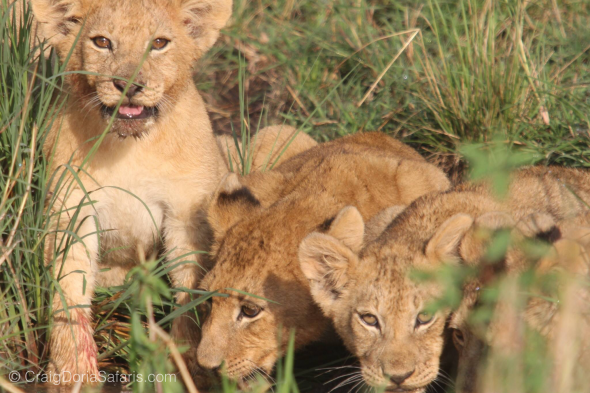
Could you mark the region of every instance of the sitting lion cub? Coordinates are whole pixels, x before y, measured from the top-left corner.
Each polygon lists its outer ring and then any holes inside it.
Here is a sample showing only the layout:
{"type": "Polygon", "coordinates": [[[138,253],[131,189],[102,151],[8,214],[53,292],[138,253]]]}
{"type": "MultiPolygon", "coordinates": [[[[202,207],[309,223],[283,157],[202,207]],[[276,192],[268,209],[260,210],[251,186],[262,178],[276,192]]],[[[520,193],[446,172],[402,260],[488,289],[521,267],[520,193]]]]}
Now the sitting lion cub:
{"type": "Polygon", "coordinates": [[[450,192],[427,195],[417,200],[400,213],[377,239],[360,250],[347,245],[362,243],[364,227],[360,220],[342,227],[335,221],[329,233],[312,233],[300,244],[299,257],[302,270],[309,281],[313,297],[326,316],[332,319],[337,330],[347,346],[360,359],[363,379],[371,385],[393,390],[422,392],[439,376],[439,361],[444,341],[444,328],[451,310],[445,309],[433,313],[429,311],[429,304],[440,296],[443,288],[431,282],[415,282],[409,274],[415,269],[433,269],[444,263],[457,263],[464,260],[465,245],[462,240],[478,218],[487,215],[486,219],[492,221],[508,212],[517,220],[536,212],[545,212],[556,220],[574,217],[587,211],[587,206],[580,199],[590,201],[590,175],[586,172],[572,169],[535,167],[521,170],[514,174],[507,200],[500,201],[493,197],[487,185],[465,186],[450,192]]]}
{"type": "MultiPolygon", "coordinates": [[[[97,347],[93,338],[90,307],[96,285],[120,285],[129,269],[140,260],[156,253],[162,240],[171,260],[180,265],[171,272],[172,284],[178,288],[196,288],[207,261],[196,250],[207,250],[210,238],[208,228],[197,219],[197,212],[228,170],[211,129],[205,106],[192,81],[192,71],[196,61],[213,45],[231,13],[232,0],[100,0],[30,0],[36,20],[61,59],[69,57],[67,82],[69,90],[65,108],[58,116],[44,146],[52,172],[57,171],[55,179],[61,178],[60,188],[54,181],[51,211],[53,228],[46,240],[46,259],[49,264],[55,259],[54,272],[61,289],[53,298],[53,323],[49,346],[52,366],[57,373],[97,375],[97,347]],[[97,150],[92,148],[113,117],[112,126],[97,150]],[[184,260],[198,262],[180,264],[184,260]]],[[[258,139],[267,147],[258,146],[257,150],[277,157],[270,145],[282,150],[294,130],[288,127],[261,131],[258,139]]],[[[175,320],[174,332],[178,337],[196,342],[199,329],[189,323],[189,317],[175,320]]],[[[300,152],[315,144],[309,137],[303,135],[290,145],[288,154],[300,152]]],[[[188,294],[180,291],[177,300],[181,304],[188,300],[188,294]]],[[[260,167],[266,157],[256,157],[253,167],[260,167]]],[[[222,149],[231,153],[236,148],[220,144],[222,149]]]]}
{"type": "MultiPolygon", "coordinates": [[[[330,324],[313,302],[307,282],[297,263],[297,248],[302,239],[310,232],[321,231],[323,236],[340,236],[350,228],[356,228],[386,206],[409,203],[419,196],[448,189],[449,182],[441,170],[428,163],[411,148],[381,133],[366,133],[346,137],[315,147],[288,160],[274,170],[241,178],[230,174],[216,192],[208,211],[208,219],[214,232],[214,266],[200,284],[204,290],[217,291],[225,297],[215,296],[203,308],[202,338],[197,351],[198,362],[203,368],[223,373],[243,386],[248,384],[248,380],[272,371],[276,360],[286,348],[290,330],[295,329],[295,348],[322,339],[330,324]]],[[[343,239],[345,246],[357,252],[363,244],[363,232],[346,235],[343,239]]],[[[337,283],[341,277],[328,278],[337,283]]],[[[340,295],[334,292],[330,295],[336,298],[340,295]]]]}

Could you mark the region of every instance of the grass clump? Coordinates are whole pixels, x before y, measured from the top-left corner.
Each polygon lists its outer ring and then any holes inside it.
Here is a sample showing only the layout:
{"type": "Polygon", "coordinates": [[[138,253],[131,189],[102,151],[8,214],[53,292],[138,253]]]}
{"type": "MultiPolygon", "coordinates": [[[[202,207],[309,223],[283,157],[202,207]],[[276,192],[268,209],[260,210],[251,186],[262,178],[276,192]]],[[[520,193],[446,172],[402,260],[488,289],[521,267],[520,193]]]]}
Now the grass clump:
{"type": "Polygon", "coordinates": [[[217,129],[229,129],[238,117],[238,53],[243,53],[248,62],[248,76],[245,82],[250,118],[264,117],[268,123],[284,120],[293,125],[306,124],[303,130],[323,140],[363,130],[379,130],[403,139],[452,167],[462,159],[456,148],[467,142],[489,142],[498,134],[507,143],[534,154],[536,162],[588,166],[589,125],[588,76],[589,47],[584,38],[590,30],[584,17],[590,11],[586,3],[545,0],[535,1],[487,1],[465,0],[412,2],[355,1],[296,2],[286,1],[258,2],[254,5],[239,1],[235,3],[234,22],[215,49],[203,60],[208,72],[199,73],[197,81],[208,102],[212,118],[217,129]],[[387,70],[364,102],[358,105],[384,70],[387,70]],[[401,56],[388,68],[390,62],[401,51],[401,56]],[[321,100],[334,90],[329,100],[321,100]],[[416,28],[419,32],[411,42],[416,28]]]}
{"type": "Polygon", "coordinates": [[[15,7],[9,6],[5,0],[2,4],[0,32],[0,209],[0,300],[0,349],[3,370],[38,369],[43,358],[48,316],[48,289],[51,277],[43,262],[43,239],[46,232],[47,218],[44,213],[44,201],[47,194],[47,165],[41,151],[47,131],[51,127],[56,111],[60,109],[59,102],[52,100],[53,94],[61,88],[61,79],[53,74],[51,60],[31,62],[38,50],[43,50],[43,46],[31,45],[31,28],[30,13],[27,9],[18,23],[12,23],[11,18],[19,19],[15,7]]]}

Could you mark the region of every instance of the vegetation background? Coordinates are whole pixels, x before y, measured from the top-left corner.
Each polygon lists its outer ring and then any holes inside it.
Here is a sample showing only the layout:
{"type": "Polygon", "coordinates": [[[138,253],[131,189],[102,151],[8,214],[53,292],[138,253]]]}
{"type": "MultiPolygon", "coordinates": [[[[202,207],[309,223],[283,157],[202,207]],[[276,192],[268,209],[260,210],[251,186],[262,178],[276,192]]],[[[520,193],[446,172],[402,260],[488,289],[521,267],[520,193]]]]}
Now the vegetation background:
{"type": "MultiPolygon", "coordinates": [[[[284,121],[322,141],[359,131],[380,130],[411,144],[429,159],[443,167],[455,181],[470,173],[480,176],[493,175],[501,182],[512,168],[527,163],[590,167],[590,1],[582,0],[234,0],[234,17],[215,47],[200,61],[195,78],[217,132],[244,133],[284,121]]],[[[52,279],[50,269],[43,264],[43,242],[48,229],[44,208],[48,197],[47,183],[51,176],[39,149],[60,105],[50,98],[62,88],[63,69],[52,59],[35,63],[29,19],[22,28],[10,22],[11,9],[5,0],[0,0],[0,376],[11,371],[42,371],[47,365],[46,339],[49,326],[51,297],[58,284],[52,279]]],[[[110,371],[161,372],[175,370],[168,358],[170,342],[152,332],[167,327],[176,314],[165,274],[171,263],[151,260],[137,267],[124,287],[99,289],[94,307],[101,365],[110,371]]],[[[294,371],[291,353],[278,370],[275,390],[286,393],[309,389],[305,383],[322,372],[304,364],[294,371]]],[[[542,354],[535,348],[523,354],[526,366],[520,373],[528,382],[505,391],[548,392],[546,364],[537,361],[542,354]]],[[[181,391],[180,382],[157,385],[163,391],[181,391]]],[[[135,391],[154,391],[151,384],[133,384],[135,391]]],[[[0,389],[18,389],[1,378],[0,389]]],[[[222,389],[232,392],[236,388],[225,384],[222,389]]],[[[337,364],[337,358],[325,362],[329,365],[337,364]]]]}

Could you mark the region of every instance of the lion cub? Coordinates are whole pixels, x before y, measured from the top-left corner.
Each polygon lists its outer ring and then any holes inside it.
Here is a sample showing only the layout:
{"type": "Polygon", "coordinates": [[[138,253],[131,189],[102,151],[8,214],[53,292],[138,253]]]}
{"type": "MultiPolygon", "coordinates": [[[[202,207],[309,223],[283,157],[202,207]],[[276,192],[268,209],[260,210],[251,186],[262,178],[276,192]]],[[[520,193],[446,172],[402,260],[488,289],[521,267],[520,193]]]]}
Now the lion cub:
{"type": "Polygon", "coordinates": [[[418,199],[399,214],[376,240],[368,244],[360,251],[346,245],[361,243],[364,230],[362,221],[356,221],[354,225],[338,226],[336,221],[329,234],[314,233],[306,237],[300,245],[299,258],[302,270],[309,281],[314,300],[332,321],[347,346],[360,359],[363,379],[371,385],[395,389],[422,392],[438,377],[440,357],[444,341],[443,331],[451,310],[445,309],[432,313],[428,311],[429,304],[440,296],[443,289],[432,282],[415,282],[409,274],[415,269],[433,269],[444,263],[458,263],[463,261],[466,244],[461,241],[477,220],[494,221],[508,212],[517,220],[536,212],[545,212],[557,221],[587,212],[587,206],[577,198],[590,201],[590,177],[587,172],[558,168],[528,168],[514,173],[507,200],[501,201],[493,197],[487,185],[466,186],[446,193],[430,194],[418,199]],[[565,185],[576,191],[576,197],[565,185]]]}
{"type": "MultiPolygon", "coordinates": [[[[56,118],[44,148],[56,179],[61,179],[60,188],[54,181],[50,206],[52,229],[46,241],[46,262],[51,264],[55,257],[55,277],[62,289],[53,297],[53,323],[49,345],[52,369],[63,376],[79,374],[97,376],[97,347],[93,338],[90,307],[96,285],[120,285],[127,272],[140,260],[157,252],[162,238],[170,259],[179,265],[170,273],[174,287],[195,289],[208,262],[196,250],[207,250],[210,239],[208,228],[196,215],[228,169],[213,134],[204,104],[191,79],[195,63],[214,43],[231,14],[232,0],[100,0],[30,0],[35,17],[42,31],[61,59],[69,57],[67,82],[69,90],[64,110],[56,118]],[[113,117],[112,126],[97,150],[92,149],[113,117]]],[[[293,130],[275,128],[261,134],[262,143],[282,149],[293,130]]],[[[174,334],[195,343],[199,333],[188,317],[175,320],[174,334]]],[[[291,145],[289,153],[302,151],[316,143],[302,135],[291,145]]],[[[188,300],[187,292],[180,292],[176,300],[182,304],[188,300]]],[[[265,157],[259,157],[254,167],[260,166],[265,157]]],[[[258,151],[272,152],[268,146],[258,151]]]]}
{"type": "MultiPolygon", "coordinates": [[[[590,367],[590,291],[588,287],[590,276],[590,218],[587,214],[556,223],[549,215],[536,213],[517,223],[508,215],[492,221],[478,219],[470,231],[462,238],[463,260],[470,264],[478,264],[479,274],[464,285],[462,301],[452,315],[449,324],[453,334],[453,342],[459,353],[457,392],[464,393],[481,391],[479,385],[483,382],[489,391],[499,391],[505,388],[496,376],[482,375],[482,366],[490,362],[503,361],[514,362],[506,359],[511,357],[517,359],[522,356],[524,326],[537,332],[547,343],[548,354],[553,362],[551,374],[555,379],[551,382],[563,388],[562,382],[570,383],[577,380],[586,382],[586,378],[571,378],[572,374],[583,372],[590,367]],[[475,322],[471,317],[477,308],[482,290],[489,287],[501,289],[499,299],[495,302],[491,322],[485,325],[475,322]],[[498,229],[509,231],[511,244],[502,260],[493,262],[486,259],[485,254],[489,243],[498,229]],[[551,242],[547,252],[536,256],[526,252],[527,242],[538,237],[551,242]],[[520,274],[533,272],[538,282],[550,281],[553,285],[550,290],[538,285],[524,289],[519,284],[520,274]],[[573,369],[564,365],[575,359],[573,369]]],[[[566,391],[573,390],[571,384],[566,391]]]]}
{"type": "MultiPolygon", "coordinates": [[[[239,178],[233,174],[229,175],[216,192],[208,211],[208,220],[214,232],[215,241],[213,251],[215,265],[206,275],[201,285],[204,290],[220,292],[202,310],[205,319],[202,329],[202,338],[197,351],[198,362],[203,367],[226,375],[243,386],[258,373],[270,373],[278,357],[286,348],[290,330],[294,328],[296,349],[321,338],[331,324],[312,300],[308,283],[297,262],[298,243],[310,232],[320,231],[322,236],[340,236],[351,228],[356,228],[386,206],[409,203],[419,196],[448,189],[449,182],[442,171],[427,162],[411,148],[381,133],[366,133],[346,137],[320,145],[290,159],[274,170],[239,178]]],[[[352,233],[342,238],[347,248],[358,251],[363,243],[363,233],[352,233]]],[[[329,277],[337,284],[341,277],[329,277]]],[[[330,295],[337,299],[340,293],[334,292],[330,295]]]]}

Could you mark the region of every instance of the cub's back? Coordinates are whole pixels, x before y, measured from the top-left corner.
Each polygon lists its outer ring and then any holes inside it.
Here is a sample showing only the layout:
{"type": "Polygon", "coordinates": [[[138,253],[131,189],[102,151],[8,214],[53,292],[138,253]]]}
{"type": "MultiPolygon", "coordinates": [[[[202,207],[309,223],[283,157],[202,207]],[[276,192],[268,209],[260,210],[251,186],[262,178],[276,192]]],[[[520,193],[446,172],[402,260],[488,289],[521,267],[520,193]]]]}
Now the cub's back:
{"type": "MultiPolygon", "coordinates": [[[[547,167],[537,166],[521,168],[511,174],[508,198],[504,202],[507,208],[517,219],[538,212],[548,212],[556,221],[571,218],[586,212],[590,203],[590,172],[581,169],[552,166],[547,167]]],[[[465,183],[457,187],[458,190],[470,190],[494,195],[491,184],[487,181],[478,183],[465,183]]]]}
{"type": "Polygon", "coordinates": [[[302,170],[306,167],[312,167],[316,166],[324,159],[330,156],[346,154],[363,155],[369,155],[413,160],[425,162],[424,158],[411,147],[399,141],[380,132],[368,132],[364,133],[359,133],[347,136],[328,142],[323,143],[300,154],[286,161],[276,168],[277,171],[284,173],[294,172],[302,170]]]}
{"type": "MultiPolygon", "coordinates": [[[[270,171],[253,173],[243,178],[243,183],[249,187],[264,206],[268,206],[297,190],[313,188],[319,185],[327,186],[325,182],[338,182],[351,171],[358,172],[359,168],[355,168],[355,163],[370,162],[372,167],[380,167],[381,172],[403,170],[406,165],[411,172],[419,168],[425,167],[422,173],[426,181],[412,182],[409,177],[405,178],[408,184],[401,188],[413,189],[412,194],[420,195],[431,190],[431,186],[438,190],[448,189],[449,184],[444,173],[433,165],[427,163],[424,158],[409,146],[380,132],[356,133],[355,134],[320,144],[294,156],[285,161],[270,171]],[[408,161],[417,165],[406,164],[398,169],[399,162],[408,161]],[[421,189],[416,189],[417,184],[421,189]]],[[[368,176],[374,175],[369,170],[365,170],[368,176]]]]}

